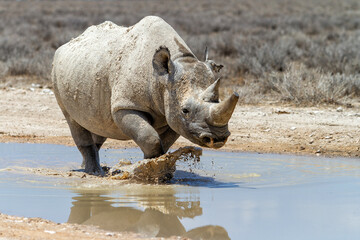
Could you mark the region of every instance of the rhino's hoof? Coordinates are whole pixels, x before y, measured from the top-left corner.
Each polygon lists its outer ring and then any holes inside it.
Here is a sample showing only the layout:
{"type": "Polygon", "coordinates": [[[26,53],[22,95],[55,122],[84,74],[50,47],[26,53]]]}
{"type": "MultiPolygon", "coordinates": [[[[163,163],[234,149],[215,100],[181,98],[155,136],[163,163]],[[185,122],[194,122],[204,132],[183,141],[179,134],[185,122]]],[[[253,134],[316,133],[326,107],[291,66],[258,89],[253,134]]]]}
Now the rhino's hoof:
{"type": "Polygon", "coordinates": [[[104,170],[101,168],[97,167],[95,168],[91,168],[89,169],[85,168],[85,172],[90,175],[100,176],[104,176],[105,174],[104,170]]]}

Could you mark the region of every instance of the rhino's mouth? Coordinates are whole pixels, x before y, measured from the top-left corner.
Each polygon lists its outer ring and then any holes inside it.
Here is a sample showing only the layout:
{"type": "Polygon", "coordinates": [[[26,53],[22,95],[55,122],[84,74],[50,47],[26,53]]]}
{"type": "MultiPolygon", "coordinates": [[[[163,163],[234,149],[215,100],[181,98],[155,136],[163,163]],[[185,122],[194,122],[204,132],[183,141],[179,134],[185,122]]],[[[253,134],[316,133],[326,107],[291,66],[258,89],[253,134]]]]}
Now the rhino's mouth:
{"type": "Polygon", "coordinates": [[[210,124],[203,124],[203,126],[199,126],[199,124],[193,123],[189,125],[190,129],[190,135],[188,139],[197,144],[204,147],[213,148],[220,148],[225,145],[229,136],[230,136],[230,132],[228,130],[228,126],[219,127],[208,125],[210,124]]]}
{"type": "Polygon", "coordinates": [[[227,141],[227,136],[224,140],[220,140],[215,138],[208,137],[204,137],[200,139],[202,140],[201,141],[204,145],[205,146],[211,148],[216,148],[214,149],[220,148],[225,145],[225,144],[227,141]]]}

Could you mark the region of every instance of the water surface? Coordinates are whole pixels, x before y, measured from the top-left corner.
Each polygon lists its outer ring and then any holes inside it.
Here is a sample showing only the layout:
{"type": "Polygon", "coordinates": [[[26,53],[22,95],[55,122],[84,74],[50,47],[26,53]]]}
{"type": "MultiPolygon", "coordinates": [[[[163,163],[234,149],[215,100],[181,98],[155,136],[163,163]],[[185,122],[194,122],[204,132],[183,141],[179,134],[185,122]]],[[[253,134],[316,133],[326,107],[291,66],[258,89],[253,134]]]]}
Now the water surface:
{"type": "MultiPolygon", "coordinates": [[[[139,232],[151,236],[161,236],[182,235],[192,237],[207,236],[211,233],[218,239],[357,239],[360,234],[360,159],[311,157],[284,155],[244,153],[232,153],[217,151],[205,151],[199,164],[189,167],[187,163],[180,162],[172,184],[158,185],[124,184],[120,181],[110,185],[91,183],[81,180],[73,180],[19,173],[16,169],[27,167],[59,169],[63,170],[78,169],[81,162],[81,155],[75,147],[43,144],[10,144],[0,144],[0,213],[30,217],[41,217],[57,222],[68,222],[97,225],[106,230],[139,232]]],[[[120,159],[140,160],[143,154],[137,149],[110,149],[101,151],[102,163],[112,166],[120,159]]]]}

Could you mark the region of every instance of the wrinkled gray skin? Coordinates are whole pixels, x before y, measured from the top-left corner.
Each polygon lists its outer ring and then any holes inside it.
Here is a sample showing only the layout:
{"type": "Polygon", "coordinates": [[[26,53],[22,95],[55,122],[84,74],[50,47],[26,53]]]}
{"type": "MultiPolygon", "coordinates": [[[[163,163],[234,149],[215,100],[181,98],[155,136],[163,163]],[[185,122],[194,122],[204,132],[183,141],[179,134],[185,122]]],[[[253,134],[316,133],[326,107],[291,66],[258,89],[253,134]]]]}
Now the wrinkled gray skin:
{"type": "Polygon", "coordinates": [[[83,164],[87,173],[103,174],[99,161],[98,151],[107,138],[122,140],[134,140],[144,153],[144,158],[157,157],[165,153],[180,135],[201,146],[215,148],[222,147],[230,134],[227,125],[239,96],[235,93],[220,104],[218,91],[220,80],[215,80],[215,74],[223,67],[206,58],[205,63],[198,60],[171,26],[159,17],[146,17],[136,24],[128,28],[118,26],[110,22],[90,27],[81,35],[62,46],[56,51],[53,62],[52,77],[56,98],[70,128],[72,136],[83,157],[83,164]]]}

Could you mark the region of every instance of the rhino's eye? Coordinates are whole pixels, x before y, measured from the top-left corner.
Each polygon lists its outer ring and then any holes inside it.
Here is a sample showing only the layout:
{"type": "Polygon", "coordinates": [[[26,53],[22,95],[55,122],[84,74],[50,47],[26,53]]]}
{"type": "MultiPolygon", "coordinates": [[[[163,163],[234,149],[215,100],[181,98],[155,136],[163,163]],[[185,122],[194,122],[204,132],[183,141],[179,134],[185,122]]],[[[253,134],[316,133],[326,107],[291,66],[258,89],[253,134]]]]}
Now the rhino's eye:
{"type": "Polygon", "coordinates": [[[182,111],[185,115],[186,114],[190,112],[189,111],[187,108],[183,108],[182,111]]]}

